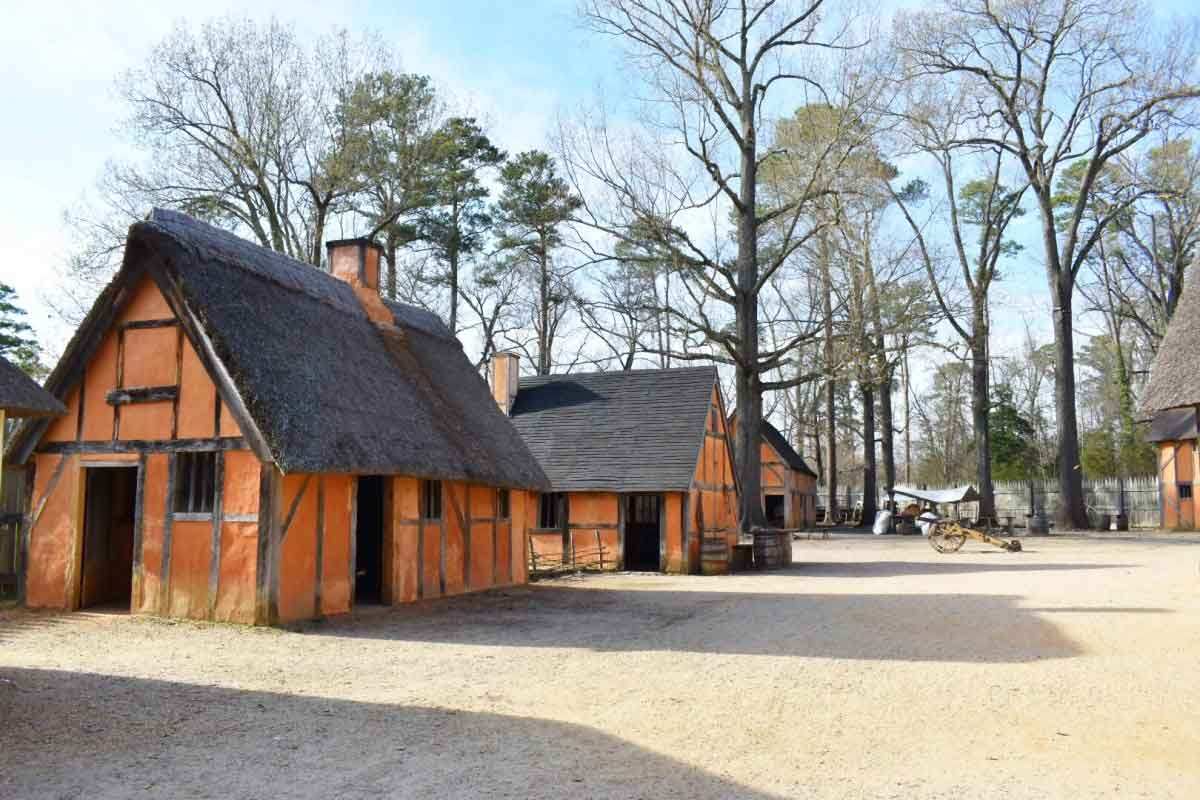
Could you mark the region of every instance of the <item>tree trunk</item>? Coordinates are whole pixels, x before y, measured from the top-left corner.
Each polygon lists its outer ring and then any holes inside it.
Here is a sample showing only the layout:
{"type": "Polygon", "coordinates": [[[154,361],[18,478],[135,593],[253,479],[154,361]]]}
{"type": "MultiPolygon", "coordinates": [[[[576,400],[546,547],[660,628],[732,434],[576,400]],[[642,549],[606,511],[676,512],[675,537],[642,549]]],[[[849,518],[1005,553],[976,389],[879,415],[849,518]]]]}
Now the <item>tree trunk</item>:
{"type": "Polygon", "coordinates": [[[825,386],[826,425],[827,447],[826,451],[825,480],[827,492],[826,505],[826,523],[835,524],[837,517],[837,449],[836,383],[833,377],[834,345],[833,333],[832,284],[827,243],[823,236],[820,242],[818,259],[820,263],[822,287],[822,311],[824,319],[824,338],[823,357],[825,368],[830,373],[825,386]]]}
{"type": "Polygon", "coordinates": [[[460,255],[459,238],[460,212],[459,204],[456,199],[452,202],[451,211],[451,234],[447,249],[449,301],[449,327],[452,334],[457,337],[458,329],[457,325],[459,302],[459,277],[460,255]]]}
{"type": "Polygon", "coordinates": [[[1084,502],[1079,452],[1079,439],[1075,401],[1076,393],[1071,306],[1072,302],[1072,290],[1068,271],[1055,282],[1053,297],[1059,301],[1054,316],[1056,362],[1055,379],[1056,423],[1059,450],[1058,455],[1059,502],[1055,523],[1060,533],[1070,529],[1087,529],[1088,523],[1084,502]]]}
{"type": "Polygon", "coordinates": [[[907,339],[903,342],[902,363],[902,378],[904,397],[904,419],[905,425],[904,432],[905,484],[911,485],[912,477],[911,468],[912,462],[911,439],[911,403],[910,380],[908,357],[908,343],[907,339]]]}
{"type": "Polygon", "coordinates": [[[877,466],[875,442],[875,393],[873,383],[867,382],[860,385],[860,390],[863,420],[862,432],[863,436],[863,498],[862,523],[873,524],[877,508],[877,466]]]}
{"type": "Polygon", "coordinates": [[[878,419],[880,438],[880,454],[882,458],[883,480],[883,488],[889,495],[896,484],[895,441],[895,432],[892,393],[893,370],[890,366],[885,373],[885,377],[878,386],[878,419]]]}
{"type": "Polygon", "coordinates": [[[396,300],[397,296],[397,263],[396,265],[398,247],[394,236],[389,235],[385,241],[385,253],[384,255],[387,267],[387,297],[391,300],[396,300]]]}
{"type": "MultiPolygon", "coordinates": [[[[757,251],[756,152],[753,109],[748,102],[741,113],[745,144],[741,149],[741,173],[739,191],[741,207],[737,214],[738,255],[737,259],[736,322],[739,357],[736,372],[738,423],[738,449],[740,456],[737,460],[741,490],[739,525],[742,532],[766,525],[761,493],[761,431],[762,401],[759,368],[759,333],[757,291],[758,270],[757,251]]],[[[744,96],[749,96],[748,85],[744,96]]]]}
{"type": "Polygon", "coordinates": [[[539,304],[538,311],[539,319],[536,324],[538,340],[538,352],[537,375],[542,376],[550,375],[550,338],[549,334],[550,324],[550,296],[548,254],[544,236],[542,237],[540,251],[538,255],[539,279],[539,304]]]}
{"type": "Polygon", "coordinates": [[[979,518],[991,518],[995,516],[994,490],[991,470],[989,414],[990,410],[990,397],[988,351],[989,329],[985,314],[985,300],[977,298],[975,302],[972,335],[970,343],[972,376],[972,419],[977,465],[977,479],[979,496],[979,518]]]}

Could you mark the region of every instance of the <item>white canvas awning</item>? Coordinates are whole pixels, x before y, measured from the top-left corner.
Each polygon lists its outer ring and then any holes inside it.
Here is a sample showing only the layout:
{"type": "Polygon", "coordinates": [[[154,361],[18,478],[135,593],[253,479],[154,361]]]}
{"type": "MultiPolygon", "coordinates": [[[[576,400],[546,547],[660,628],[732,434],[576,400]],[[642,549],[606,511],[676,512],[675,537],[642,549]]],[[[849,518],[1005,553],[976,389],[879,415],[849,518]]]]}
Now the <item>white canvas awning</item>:
{"type": "Polygon", "coordinates": [[[912,498],[934,504],[950,504],[979,501],[980,497],[972,485],[941,489],[920,489],[909,486],[896,486],[893,490],[893,494],[912,498]]]}

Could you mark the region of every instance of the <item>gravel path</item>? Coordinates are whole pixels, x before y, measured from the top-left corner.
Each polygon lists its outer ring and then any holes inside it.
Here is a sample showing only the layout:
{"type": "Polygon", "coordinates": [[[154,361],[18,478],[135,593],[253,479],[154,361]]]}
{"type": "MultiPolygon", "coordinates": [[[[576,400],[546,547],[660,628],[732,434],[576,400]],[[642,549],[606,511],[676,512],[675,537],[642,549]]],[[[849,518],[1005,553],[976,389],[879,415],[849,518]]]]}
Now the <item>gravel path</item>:
{"type": "Polygon", "coordinates": [[[706,578],[627,574],[571,579],[398,610],[375,610],[290,632],[171,622],[100,613],[61,615],[0,611],[0,797],[177,798],[575,797],[602,798],[929,798],[1200,797],[1200,538],[1067,538],[1026,540],[1027,551],[1012,555],[969,543],[960,554],[939,556],[919,539],[841,537],[795,544],[796,567],[784,572],[706,578]]]}

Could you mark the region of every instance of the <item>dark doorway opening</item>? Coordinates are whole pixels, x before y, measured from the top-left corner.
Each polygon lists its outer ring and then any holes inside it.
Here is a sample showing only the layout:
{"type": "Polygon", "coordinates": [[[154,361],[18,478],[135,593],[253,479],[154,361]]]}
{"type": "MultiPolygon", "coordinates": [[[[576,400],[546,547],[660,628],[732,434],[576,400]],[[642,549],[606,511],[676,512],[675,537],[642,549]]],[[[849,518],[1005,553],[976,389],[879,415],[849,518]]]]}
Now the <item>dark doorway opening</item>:
{"type": "Polygon", "coordinates": [[[780,528],[785,528],[785,496],[770,494],[765,496],[765,514],[767,522],[771,527],[780,528]]]}
{"type": "Polygon", "coordinates": [[[382,603],[383,573],[384,484],[383,476],[362,476],[357,479],[357,515],[355,535],[355,591],[354,600],[356,605],[377,604],[382,603]]]}
{"type": "Polygon", "coordinates": [[[660,560],[660,495],[631,495],[626,498],[626,505],[624,555],[625,569],[639,571],[657,571],[661,569],[660,560]]]}
{"type": "Polygon", "coordinates": [[[132,592],[133,549],[138,471],[136,467],[97,467],[84,469],[85,489],[84,528],[80,585],[80,608],[107,606],[129,608],[132,592]]]}

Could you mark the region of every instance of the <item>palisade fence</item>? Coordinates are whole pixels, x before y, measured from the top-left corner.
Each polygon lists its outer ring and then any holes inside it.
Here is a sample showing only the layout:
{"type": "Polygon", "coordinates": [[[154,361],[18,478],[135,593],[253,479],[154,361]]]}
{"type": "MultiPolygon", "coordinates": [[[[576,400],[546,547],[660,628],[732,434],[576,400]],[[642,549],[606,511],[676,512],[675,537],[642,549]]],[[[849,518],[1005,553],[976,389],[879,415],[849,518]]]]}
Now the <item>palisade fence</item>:
{"type": "MultiPolygon", "coordinates": [[[[1116,518],[1123,507],[1131,528],[1161,528],[1160,490],[1157,475],[1123,478],[1084,479],[1083,483],[1085,503],[1092,528],[1100,523],[1104,514],[1116,518]]],[[[1041,510],[1052,523],[1058,509],[1058,490],[1057,479],[1020,481],[999,481],[994,483],[996,515],[1003,522],[1005,517],[1010,517],[1014,527],[1024,527],[1029,514],[1041,510]]],[[[841,509],[853,509],[860,506],[863,496],[860,489],[839,490],[839,505],[841,509]]],[[[959,509],[959,515],[973,519],[978,516],[976,503],[961,503],[959,509]]],[[[817,504],[823,509],[825,495],[823,487],[818,487],[817,504]]],[[[886,496],[880,496],[880,506],[886,500],[886,496]]],[[[898,497],[899,504],[904,505],[904,498],[898,497]]],[[[943,488],[931,485],[930,489],[943,488]]]]}
{"type": "Polygon", "coordinates": [[[22,508],[26,473],[24,469],[5,467],[2,478],[2,494],[0,494],[0,602],[16,599],[20,588],[21,556],[21,532],[23,520],[22,508]]]}

